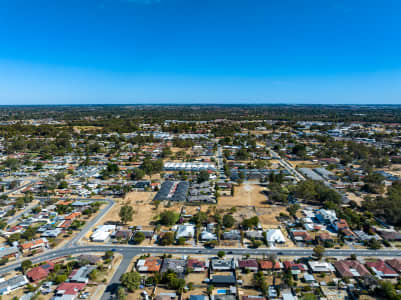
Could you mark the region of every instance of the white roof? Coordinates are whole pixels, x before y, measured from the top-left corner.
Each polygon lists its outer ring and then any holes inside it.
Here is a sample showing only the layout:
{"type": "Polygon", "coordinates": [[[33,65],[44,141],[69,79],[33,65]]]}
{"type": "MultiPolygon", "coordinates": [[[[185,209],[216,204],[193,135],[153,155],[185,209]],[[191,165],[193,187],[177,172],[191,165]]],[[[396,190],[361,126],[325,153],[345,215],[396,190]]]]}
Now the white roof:
{"type": "Polygon", "coordinates": [[[281,243],[285,242],[285,238],[280,229],[271,229],[267,231],[266,238],[268,242],[279,242],[281,243]]]}
{"type": "Polygon", "coordinates": [[[195,233],[195,226],[190,224],[185,224],[183,225],[178,225],[177,228],[176,233],[176,237],[177,239],[181,237],[189,238],[190,237],[194,237],[195,233]]]}

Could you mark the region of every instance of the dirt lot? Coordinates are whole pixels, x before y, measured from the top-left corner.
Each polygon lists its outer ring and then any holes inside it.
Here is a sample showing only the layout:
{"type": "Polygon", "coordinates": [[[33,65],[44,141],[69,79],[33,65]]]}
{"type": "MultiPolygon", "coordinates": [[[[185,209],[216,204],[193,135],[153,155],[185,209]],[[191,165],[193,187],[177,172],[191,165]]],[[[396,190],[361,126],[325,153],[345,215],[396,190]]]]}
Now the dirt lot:
{"type": "Polygon", "coordinates": [[[351,200],[355,201],[359,207],[360,206],[361,206],[363,201],[365,200],[363,198],[358,196],[353,193],[348,193],[350,192],[346,193],[347,197],[351,200]]]}
{"type": "MultiPolygon", "coordinates": [[[[143,225],[142,226],[150,225],[150,223],[158,213],[155,209],[155,207],[152,203],[152,200],[155,195],[155,192],[129,192],[125,197],[125,198],[117,202],[114,206],[107,214],[103,219],[109,221],[120,221],[119,212],[121,207],[126,204],[131,205],[134,209],[135,212],[133,217],[133,221],[128,223],[128,225],[133,226],[143,225]]],[[[159,210],[161,210],[162,205],[160,205],[159,210]]]]}
{"type": "Polygon", "coordinates": [[[295,161],[289,161],[290,164],[294,167],[299,167],[314,168],[319,167],[319,164],[316,163],[308,160],[299,160],[295,161]]]}
{"type": "Polygon", "coordinates": [[[260,222],[265,229],[276,228],[280,223],[276,219],[282,212],[287,214],[286,207],[267,204],[267,197],[263,192],[265,188],[257,184],[244,184],[235,188],[234,198],[230,196],[226,197],[221,197],[217,207],[220,209],[229,209],[232,207],[236,207],[236,211],[233,215],[236,220],[241,221],[244,219],[255,216],[259,217],[260,222]]]}
{"type": "Polygon", "coordinates": [[[218,208],[225,208],[235,206],[247,206],[266,207],[270,207],[266,202],[268,197],[262,192],[266,189],[260,185],[254,184],[243,184],[240,186],[236,186],[234,189],[234,197],[228,196],[224,196],[219,198],[218,208]]]}

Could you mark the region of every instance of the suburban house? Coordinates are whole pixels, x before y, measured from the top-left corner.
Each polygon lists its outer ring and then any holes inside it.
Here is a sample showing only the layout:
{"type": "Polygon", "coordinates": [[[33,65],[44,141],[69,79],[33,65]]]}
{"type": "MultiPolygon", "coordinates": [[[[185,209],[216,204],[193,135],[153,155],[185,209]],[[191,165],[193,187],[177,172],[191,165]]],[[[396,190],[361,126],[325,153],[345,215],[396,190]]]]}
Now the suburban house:
{"type": "Polygon", "coordinates": [[[357,260],[339,260],[334,263],[334,267],[335,267],[339,275],[343,278],[363,277],[366,276],[371,275],[367,268],[357,260]]]}
{"type": "Polygon", "coordinates": [[[273,266],[273,262],[269,260],[259,260],[259,266],[261,270],[272,270],[276,271],[282,269],[283,267],[282,263],[278,261],[275,261],[273,266]]]}
{"type": "Polygon", "coordinates": [[[75,299],[79,293],[79,292],[85,288],[86,284],[84,283],[69,282],[66,282],[62,283],[56,288],[54,300],[68,300],[75,299]]]}
{"type": "Polygon", "coordinates": [[[11,278],[7,280],[0,282],[0,295],[6,295],[13,291],[22,287],[29,283],[29,282],[25,276],[21,275],[17,275],[17,276],[11,278]]]}
{"type": "Polygon", "coordinates": [[[399,276],[397,272],[394,270],[382,260],[378,260],[374,262],[367,262],[366,265],[367,266],[372,269],[375,273],[375,274],[381,278],[394,278],[399,276]]]}
{"type": "Polygon", "coordinates": [[[40,281],[46,278],[50,272],[51,271],[54,269],[54,264],[51,262],[46,262],[45,264],[32,268],[31,270],[26,273],[26,275],[31,281],[35,282],[40,281]]]}
{"type": "Polygon", "coordinates": [[[39,239],[30,241],[19,245],[20,248],[23,253],[26,253],[35,250],[42,250],[48,247],[48,242],[46,238],[41,238],[39,239]]]}
{"type": "Polygon", "coordinates": [[[177,259],[165,258],[163,261],[162,267],[161,269],[161,273],[165,273],[169,271],[172,271],[178,274],[178,275],[182,275],[184,274],[187,263],[185,260],[181,259],[177,259]]]}
{"type": "Polygon", "coordinates": [[[138,260],[136,267],[139,273],[140,272],[159,272],[161,268],[162,264],[162,259],[155,257],[149,257],[147,258],[138,260]]]}
{"type": "Polygon", "coordinates": [[[258,263],[256,259],[245,259],[243,260],[239,260],[238,263],[240,269],[244,270],[257,271],[259,267],[258,263]]]}
{"type": "Polygon", "coordinates": [[[280,229],[271,229],[267,231],[266,232],[266,239],[269,244],[280,243],[278,244],[285,243],[285,241],[286,241],[284,236],[280,229]]]}
{"type": "Polygon", "coordinates": [[[207,268],[207,267],[204,261],[199,260],[194,258],[189,258],[187,261],[187,270],[192,270],[192,272],[204,272],[207,268]]]}
{"type": "Polygon", "coordinates": [[[332,264],[328,263],[329,262],[317,261],[308,261],[308,265],[310,269],[313,273],[327,273],[334,272],[335,270],[332,264]]]}
{"type": "Polygon", "coordinates": [[[392,259],[385,260],[385,263],[391,267],[393,269],[399,273],[401,273],[401,261],[398,259],[394,259],[396,258],[392,259]]]}

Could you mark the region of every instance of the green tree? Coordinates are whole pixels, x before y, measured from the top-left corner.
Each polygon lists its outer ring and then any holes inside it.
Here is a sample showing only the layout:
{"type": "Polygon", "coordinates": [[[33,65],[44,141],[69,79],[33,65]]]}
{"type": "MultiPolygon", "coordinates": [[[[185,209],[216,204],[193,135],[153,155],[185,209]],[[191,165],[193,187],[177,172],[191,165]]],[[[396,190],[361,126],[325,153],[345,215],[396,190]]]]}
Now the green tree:
{"type": "Polygon", "coordinates": [[[131,174],[130,176],[132,180],[141,180],[145,175],[145,174],[144,170],[139,168],[135,168],[131,174]]]}
{"type": "Polygon", "coordinates": [[[317,245],[313,250],[314,256],[320,260],[323,256],[325,251],[325,248],[321,245],[317,245]]]}
{"type": "Polygon", "coordinates": [[[179,219],[179,214],[178,214],[173,211],[163,211],[160,215],[160,224],[164,225],[169,226],[176,224],[179,219]]]}
{"type": "Polygon", "coordinates": [[[161,237],[159,243],[164,246],[171,245],[173,244],[175,239],[174,237],[174,233],[172,232],[165,232],[161,237]]]}
{"type": "Polygon", "coordinates": [[[31,260],[26,260],[22,262],[21,265],[21,269],[23,273],[27,273],[25,272],[33,266],[31,265],[33,265],[31,260]]]}
{"type": "Polygon", "coordinates": [[[119,287],[117,291],[117,296],[118,300],[125,300],[127,299],[125,289],[123,287],[119,287]]]}
{"type": "Polygon", "coordinates": [[[218,251],[217,255],[219,258],[223,258],[225,256],[225,252],[221,250],[219,251],[218,251]]]}
{"type": "Polygon", "coordinates": [[[133,217],[134,211],[133,207],[128,205],[123,205],[120,210],[119,215],[120,218],[122,223],[125,224],[128,222],[133,220],[133,217]]]}
{"type": "Polygon", "coordinates": [[[223,225],[228,228],[230,228],[235,224],[235,220],[233,216],[229,214],[225,214],[227,215],[224,215],[223,220],[223,225]]]}
{"type": "Polygon", "coordinates": [[[143,241],[145,240],[145,234],[142,232],[138,232],[140,231],[136,232],[133,239],[135,243],[135,244],[139,244],[143,241]]]}
{"type": "Polygon", "coordinates": [[[125,273],[121,276],[120,281],[123,287],[127,288],[129,292],[133,292],[138,289],[141,281],[141,277],[139,273],[135,271],[130,271],[132,272],[125,273]]]}

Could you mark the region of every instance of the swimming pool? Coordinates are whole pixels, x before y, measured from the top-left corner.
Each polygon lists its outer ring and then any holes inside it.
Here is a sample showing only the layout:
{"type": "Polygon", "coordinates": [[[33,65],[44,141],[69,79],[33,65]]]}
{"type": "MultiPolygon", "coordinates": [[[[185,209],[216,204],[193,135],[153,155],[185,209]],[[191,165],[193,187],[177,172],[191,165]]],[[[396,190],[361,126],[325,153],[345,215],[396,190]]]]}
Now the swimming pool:
{"type": "Polygon", "coordinates": [[[225,289],[219,289],[218,291],[217,289],[217,294],[227,294],[227,290],[225,289]]]}

